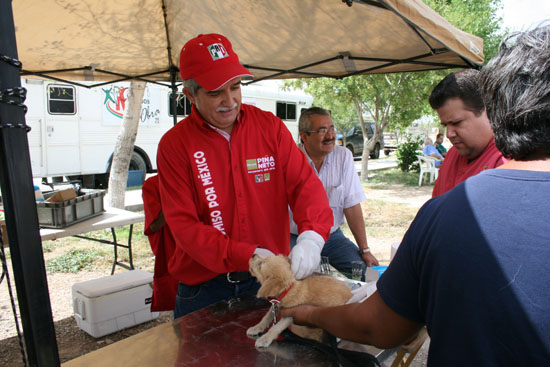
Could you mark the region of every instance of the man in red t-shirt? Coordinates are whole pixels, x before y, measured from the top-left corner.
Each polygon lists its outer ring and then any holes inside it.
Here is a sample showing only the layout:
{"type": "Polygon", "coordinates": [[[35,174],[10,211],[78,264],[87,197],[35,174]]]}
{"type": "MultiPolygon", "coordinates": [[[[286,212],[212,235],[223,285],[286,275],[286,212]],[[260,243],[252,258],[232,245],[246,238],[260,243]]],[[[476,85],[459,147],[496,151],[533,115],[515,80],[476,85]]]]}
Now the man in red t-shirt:
{"type": "Polygon", "coordinates": [[[442,195],[460,183],[486,169],[496,168],[507,161],[496,147],[492,131],[479,90],[478,83],[479,71],[471,69],[451,73],[443,79],[433,90],[429,100],[431,107],[438,112],[441,123],[446,129],[446,136],[453,145],[446,155],[433,189],[432,197],[442,195]]]}

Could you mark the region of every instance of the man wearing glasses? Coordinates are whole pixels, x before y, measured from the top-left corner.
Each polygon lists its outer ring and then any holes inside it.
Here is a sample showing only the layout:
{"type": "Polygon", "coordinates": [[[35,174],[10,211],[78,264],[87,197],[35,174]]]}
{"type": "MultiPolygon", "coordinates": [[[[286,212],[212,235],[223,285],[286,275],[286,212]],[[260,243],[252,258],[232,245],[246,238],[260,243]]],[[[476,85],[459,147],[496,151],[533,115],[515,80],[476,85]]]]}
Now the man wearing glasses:
{"type": "MultiPolygon", "coordinates": [[[[354,167],[352,153],[347,149],[334,144],[336,135],[330,112],[320,107],[312,107],[303,111],[299,120],[300,149],[304,152],[308,160],[324,186],[334,218],[334,223],[331,229],[329,238],[322,249],[321,256],[328,257],[330,264],[345,275],[352,273],[352,261],[363,261],[366,266],[379,265],[378,261],[369,250],[361,206],[361,201],[365,200],[365,195],[354,167]],[[349,226],[357,245],[356,245],[345,236],[339,227],[347,221],[349,226]]],[[[298,231],[291,214],[291,249],[296,242],[298,231]]],[[[364,281],[364,268],[362,278],[364,281]]]]}

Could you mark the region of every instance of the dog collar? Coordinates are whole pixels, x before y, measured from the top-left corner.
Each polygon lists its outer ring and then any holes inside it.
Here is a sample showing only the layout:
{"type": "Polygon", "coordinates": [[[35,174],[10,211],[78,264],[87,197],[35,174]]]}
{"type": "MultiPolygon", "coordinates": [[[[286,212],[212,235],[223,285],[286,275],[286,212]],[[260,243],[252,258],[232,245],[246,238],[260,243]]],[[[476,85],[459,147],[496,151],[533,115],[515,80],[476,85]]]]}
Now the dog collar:
{"type": "Polygon", "coordinates": [[[271,298],[270,301],[272,303],[280,303],[282,300],[286,295],[292,287],[293,285],[292,283],[291,285],[287,287],[279,297],[275,298],[271,298]]]}

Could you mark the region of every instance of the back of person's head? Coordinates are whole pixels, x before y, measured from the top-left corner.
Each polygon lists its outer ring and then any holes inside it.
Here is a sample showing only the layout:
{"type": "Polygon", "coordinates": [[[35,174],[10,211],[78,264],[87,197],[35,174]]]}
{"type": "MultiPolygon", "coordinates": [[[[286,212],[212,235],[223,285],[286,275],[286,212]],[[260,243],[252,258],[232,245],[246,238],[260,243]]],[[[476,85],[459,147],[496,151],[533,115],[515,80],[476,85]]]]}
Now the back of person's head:
{"type": "Polygon", "coordinates": [[[451,73],[438,83],[430,95],[429,102],[434,111],[440,109],[450,98],[460,98],[463,102],[466,108],[471,111],[478,117],[484,109],[484,104],[480,94],[478,85],[479,71],[472,69],[467,69],[451,73]]]}
{"type": "Polygon", "coordinates": [[[327,110],[320,107],[314,107],[316,106],[303,110],[301,113],[298,126],[300,132],[308,133],[312,128],[311,124],[310,117],[316,115],[323,115],[330,116],[330,111],[327,110]]]}
{"type": "Polygon", "coordinates": [[[426,138],[424,142],[426,146],[427,145],[432,145],[433,143],[432,139],[430,138],[426,138]]]}
{"type": "Polygon", "coordinates": [[[550,22],[546,22],[535,29],[525,32],[515,33],[509,36],[501,43],[498,54],[483,68],[480,79],[480,89],[487,108],[487,113],[494,133],[496,146],[504,155],[516,160],[529,160],[531,155],[550,157],[550,22]]]}

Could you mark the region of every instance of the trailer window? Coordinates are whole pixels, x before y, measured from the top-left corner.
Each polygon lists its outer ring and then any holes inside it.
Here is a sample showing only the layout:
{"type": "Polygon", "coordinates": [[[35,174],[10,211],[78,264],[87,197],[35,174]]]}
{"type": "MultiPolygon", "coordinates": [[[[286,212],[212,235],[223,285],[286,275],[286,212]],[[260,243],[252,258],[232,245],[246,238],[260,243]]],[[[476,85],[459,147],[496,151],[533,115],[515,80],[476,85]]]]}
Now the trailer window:
{"type": "Polygon", "coordinates": [[[50,114],[76,114],[75,88],[71,86],[49,85],[48,88],[48,110],[50,114]]]}
{"type": "Polygon", "coordinates": [[[283,120],[296,120],[296,103],[278,102],[277,101],[276,107],[276,111],[277,117],[278,117],[283,120]]]}
{"type": "MultiPolygon", "coordinates": [[[[177,102],[177,115],[180,116],[185,116],[190,114],[191,112],[191,104],[190,102],[183,93],[180,92],[176,94],[177,102]]],[[[173,117],[173,113],[172,98],[173,93],[169,93],[169,115],[173,117]]]]}

